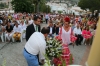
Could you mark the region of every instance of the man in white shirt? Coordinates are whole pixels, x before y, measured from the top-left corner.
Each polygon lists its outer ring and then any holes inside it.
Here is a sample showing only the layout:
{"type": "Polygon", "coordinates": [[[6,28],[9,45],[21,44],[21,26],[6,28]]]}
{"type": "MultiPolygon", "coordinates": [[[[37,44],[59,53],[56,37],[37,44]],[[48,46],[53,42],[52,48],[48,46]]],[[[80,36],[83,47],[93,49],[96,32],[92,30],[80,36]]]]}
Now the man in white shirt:
{"type": "Polygon", "coordinates": [[[26,30],[26,23],[25,25],[24,20],[21,20],[20,27],[21,25],[22,31],[26,30]]]}
{"type": "Polygon", "coordinates": [[[77,47],[79,44],[80,46],[82,41],[83,39],[83,38],[81,34],[83,34],[81,32],[80,25],[78,23],[76,28],[74,28],[73,32],[76,37],[77,37],[76,43],[77,47]]]}
{"type": "Polygon", "coordinates": [[[45,16],[46,25],[49,19],[49,15],[47,13],[45,16]]]}
{"type": "Polygon", "coordinates": [[[18,25],[18,22],[15,22],[15,25],[13,29],[14,33],[14,35],[13,36],[16,41],[19,41],[21,36],[22,29],[20,25],[18,25]]]}
{"type": "Polygon", "coordinates": [[[48,29],[49,27],[50,32],[48,36],[49,38],[53,38],[54,37],[55,29],[54,25],[53,24],[51,20],[49,23],[48,29]]]}
{"type": "Polygon", "coordinates": [[[26,60],[27,60],[28,66],[39,66],[39,62],[41,62],[43,65],[44,63],[45,56],[44,58],[45,53],[46,43],[45,39],[48,35],[49,33],[49,29],[46,27],[45,27],[40,31],[42,32],[34,32],[31,36],[27,42],[25,46],[24,51],[23,53],[26,60]],[[37,55],[39,55],[39,61],[37,56],[37,55]]]}

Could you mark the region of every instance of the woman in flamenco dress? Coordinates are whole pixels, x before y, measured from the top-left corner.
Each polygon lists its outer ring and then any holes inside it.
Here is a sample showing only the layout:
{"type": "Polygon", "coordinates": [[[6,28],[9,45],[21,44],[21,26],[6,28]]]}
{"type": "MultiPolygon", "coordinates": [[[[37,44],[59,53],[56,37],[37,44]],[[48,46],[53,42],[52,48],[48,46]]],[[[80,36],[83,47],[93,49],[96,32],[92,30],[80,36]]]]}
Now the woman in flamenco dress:
{"type": "Polygon", "coordinates": [[[73,63],[73,58],[71,53],[70,52],[68,45],[72,43],[73,41],[74,43],[77,38],[74,36],[73,35],[73,34],[72,30],[70,26],[70,18],[69,17],[65,17],[64,20],[64,24],[62,28],[61,26],[60,32],[58,36],[56,36],[56,39],[62,42],[62,53],[61,57],[57,58],[54,58],[53,60],[53,64],[54,62],[55,66],[63,66],[64,63],[64,61],[66,66],[73,63]]]}
{"type": "Polygon", "coordinates": [[[85,45],[89,44],[90,46],[90,40],[92,36],[92,35],[89,29],[89,26],[87,26],[83,29],[85,30],[82,30],[82,34],[84,39],[85,39],[85,44],[84,42],[85,45]]]}

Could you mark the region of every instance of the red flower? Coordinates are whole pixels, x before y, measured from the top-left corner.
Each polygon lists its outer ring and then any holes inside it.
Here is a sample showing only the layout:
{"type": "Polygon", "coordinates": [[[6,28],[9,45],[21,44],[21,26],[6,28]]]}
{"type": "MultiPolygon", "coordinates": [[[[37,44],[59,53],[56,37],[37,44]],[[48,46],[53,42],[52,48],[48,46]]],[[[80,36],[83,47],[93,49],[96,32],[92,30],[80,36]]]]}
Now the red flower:
{"type": "Polygon", "coordinates": [[[60,36],[56,36],[55,38],[60,41],[62,40],[60,36]]]}
{"type": "Polygon", "coordinates": [[[73,36],[71,36],[71,41],[74,42],[77,40],[77,37],[73,36]]]}

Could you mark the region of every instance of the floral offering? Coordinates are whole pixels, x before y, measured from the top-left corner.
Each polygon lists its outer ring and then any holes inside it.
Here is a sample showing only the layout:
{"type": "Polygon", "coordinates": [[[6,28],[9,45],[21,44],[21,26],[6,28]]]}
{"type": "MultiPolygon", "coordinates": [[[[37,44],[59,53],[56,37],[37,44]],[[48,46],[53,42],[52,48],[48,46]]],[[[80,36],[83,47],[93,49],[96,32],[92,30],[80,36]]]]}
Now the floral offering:
{"type": "Polygon", "coordinates": [[[47,41],[47,44],[46,53],[48,57],[59,57],[57,56],[62,54],[62,46],[61,42],[55,39],[51,39],[47,41]]]}

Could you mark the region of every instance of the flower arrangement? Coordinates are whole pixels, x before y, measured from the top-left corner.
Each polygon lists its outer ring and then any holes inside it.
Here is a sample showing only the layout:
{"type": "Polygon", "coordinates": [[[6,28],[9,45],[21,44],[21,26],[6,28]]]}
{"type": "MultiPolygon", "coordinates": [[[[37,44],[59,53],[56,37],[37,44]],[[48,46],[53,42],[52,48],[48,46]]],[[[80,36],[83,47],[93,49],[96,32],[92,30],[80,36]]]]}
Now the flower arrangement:
{"type": "MultiPolygon", "coordinates": [[[[68,64],[72,64],[73,62],[73,58],[72,53],[71,55],[68,47],[67,49],[68,45],[66,44],[62,44],[62,40],[60,36],[57,36],[53,39],[51,39],[47,41],[47,46],[48,46],[46,50],[46,54],[48,58],[49,56],[49,59],[46,59],[46,62],[44,66],[52,66],[52,61],[54,65],[57,66],[67,66],[68,64]],[[53,60],[50,60],[51,59],[53,60]],[[51,63],[50,64],[50,62],[51,62],[51,63]]],[[[72,36],[71,40],[74,42],[77,38],[72,36]]]]}
{"type": "Polygon", "coordinates": [[[62,54],[62,46],[61,42],[57,40],[54,38],[55,39],[51,39],[47,41],[47,44],[46,53],[48,57],[56,57],[54,58],[59,57],[57,56],[62,54]]]}

